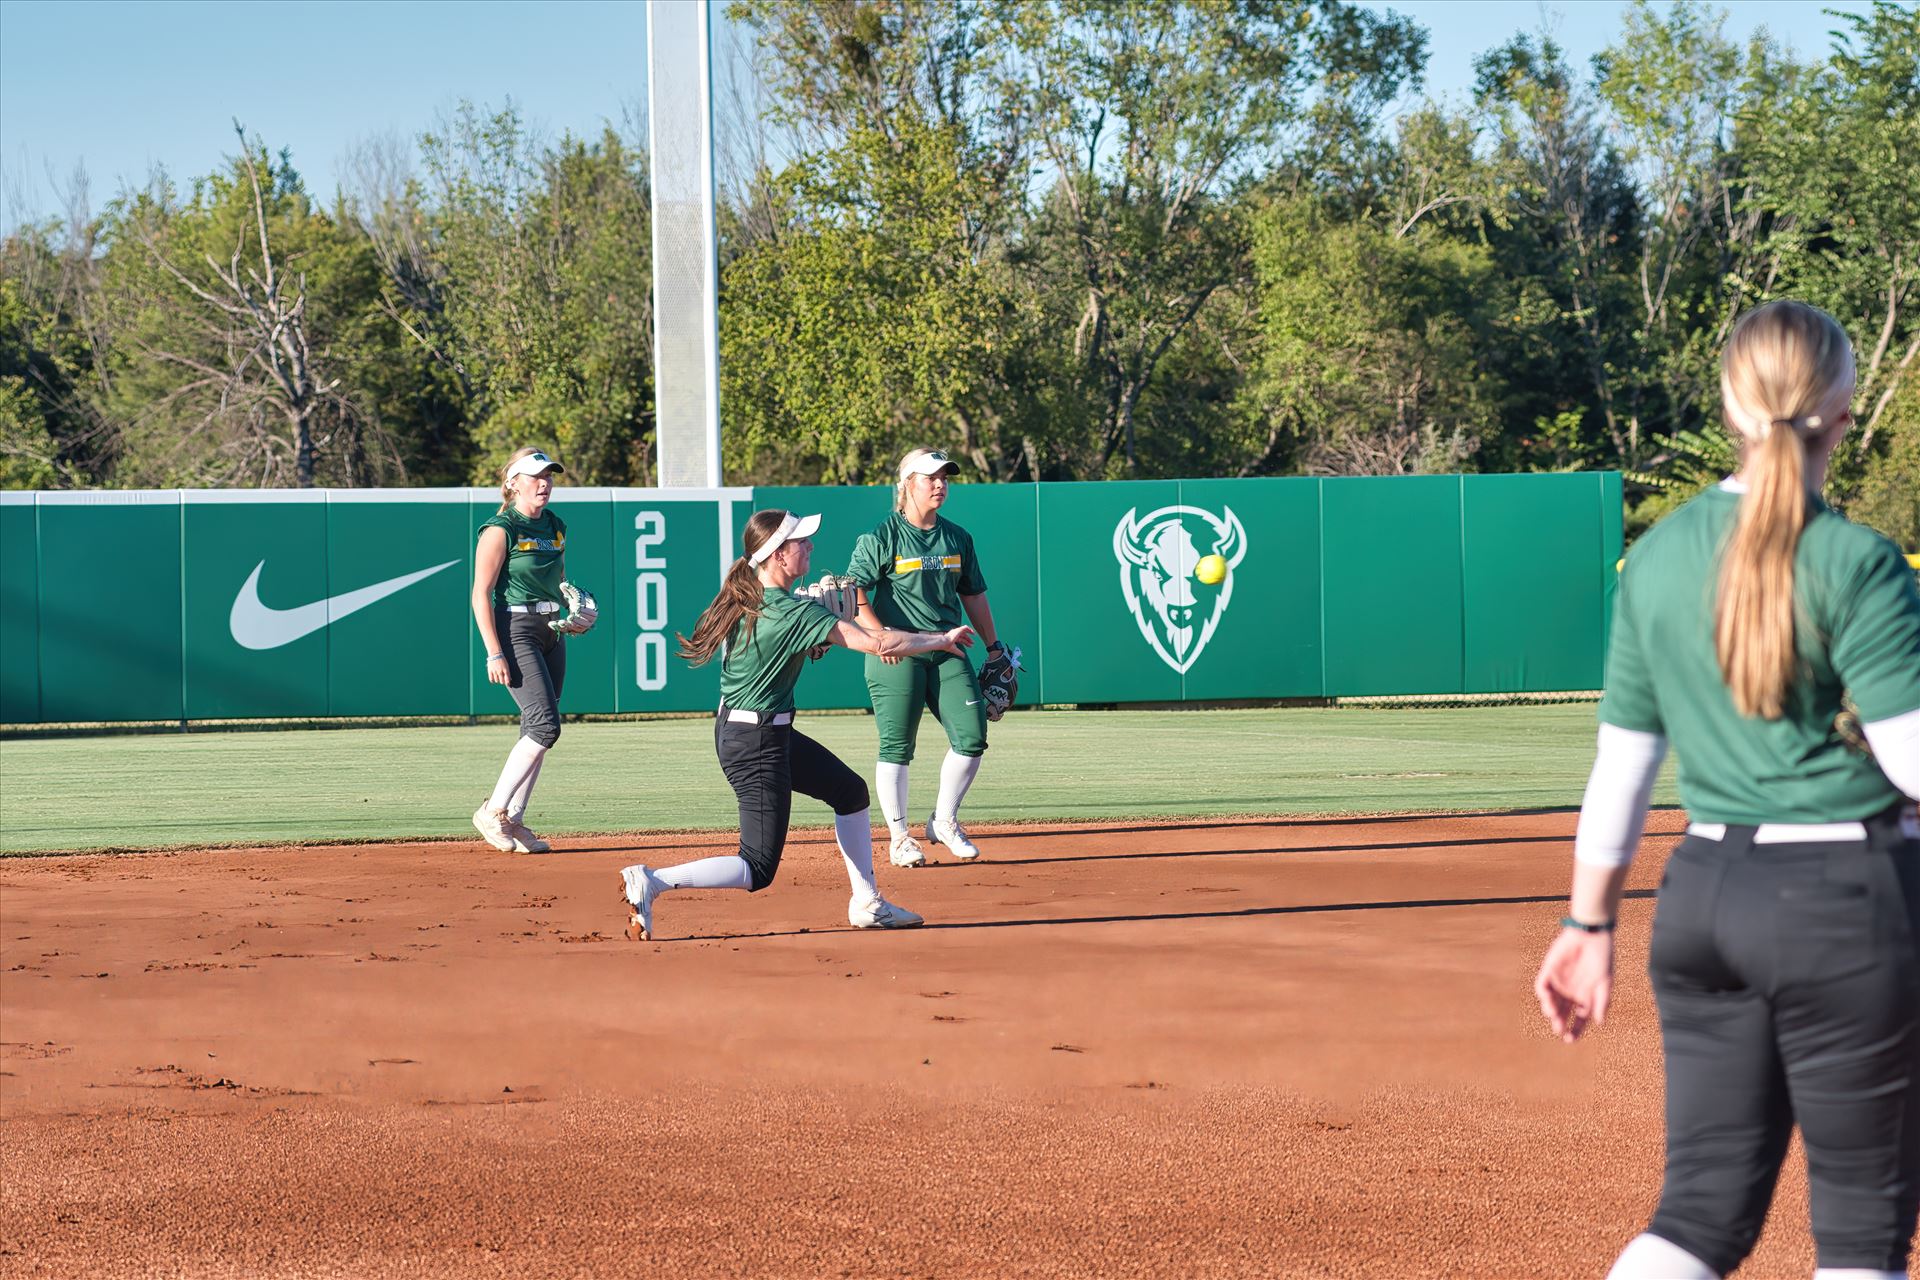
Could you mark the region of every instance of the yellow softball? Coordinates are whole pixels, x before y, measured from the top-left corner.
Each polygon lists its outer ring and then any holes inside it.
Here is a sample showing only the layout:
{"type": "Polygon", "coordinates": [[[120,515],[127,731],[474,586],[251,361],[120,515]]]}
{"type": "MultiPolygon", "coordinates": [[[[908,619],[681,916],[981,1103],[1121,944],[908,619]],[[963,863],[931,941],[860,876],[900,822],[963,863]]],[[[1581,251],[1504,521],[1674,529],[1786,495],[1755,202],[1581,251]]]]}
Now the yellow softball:
{"type": "Polygon", "coordinates": [[[1210,585],[1219,584],[1226,575],[1228,566],[1224,558],[1216,553],[1200,559],[1195,568],[1195,576],[1203,583],[1210,585]]]}

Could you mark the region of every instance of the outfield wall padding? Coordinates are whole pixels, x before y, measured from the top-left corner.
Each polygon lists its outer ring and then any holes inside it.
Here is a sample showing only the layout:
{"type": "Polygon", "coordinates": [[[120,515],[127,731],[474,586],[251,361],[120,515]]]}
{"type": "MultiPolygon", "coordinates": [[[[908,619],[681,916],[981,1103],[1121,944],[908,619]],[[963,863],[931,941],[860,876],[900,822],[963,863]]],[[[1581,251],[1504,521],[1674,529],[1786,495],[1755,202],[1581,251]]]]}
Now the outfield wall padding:
{"type": "MultiPolygon", "coordinates": [[[[954,486],[946,513],[974,534],[998,631],[1025,651],[1022,704],[1167,702],[1356,695],[1540,692],[1599,688],[1622,530],[1618,474],[1260,479],[954,486]],[[1222,583],[1201,583],[1194,566],[1214,552],[1232,561],[1222,583]]],[[[507,691],[489,683],[468,606],[476,528],[499,504],[492,489],[60,492],[0,493],[0,722],[12,723],[239,718],[512,714],[507,691]]],[[[553,505],[568,525],[568,572],[599,595],[602,625],[570,641],[564,710],[585,713],[705,710],[717,701],[717,672],[686,667],[673,650],[715,591],[750,512],[768,506],[822,513],[810,577],[845,570],[856,538],[889,514],[890,486],[695,490],[560,488],[553,505]]],[[[799,686],[805,708],[866,706],[862,658],[837,650],[819,661],[799,686]]]]}

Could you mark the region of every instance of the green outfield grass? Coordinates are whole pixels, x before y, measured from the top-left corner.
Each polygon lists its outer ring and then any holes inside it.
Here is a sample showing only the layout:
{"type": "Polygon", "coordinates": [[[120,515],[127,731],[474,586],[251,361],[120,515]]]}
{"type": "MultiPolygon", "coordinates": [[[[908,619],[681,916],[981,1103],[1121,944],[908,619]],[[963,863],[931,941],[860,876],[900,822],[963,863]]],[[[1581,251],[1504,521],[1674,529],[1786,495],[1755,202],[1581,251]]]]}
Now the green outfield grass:
{"type": "MultiPolygon", "coordinates": [[[[1577,806],[1593,754],[1594,707],[1574,704],[1434,709],[1315,709],[1018,713],[1001,722],[964,813],[975,821],[1246,814],[1355,813],[1577,806]]],[[[0,743],[0,851],[9,852],[471,835],[468,816],[488,791],[515,733],[510,724],[472,726],[265,731],[12,739],[0,743]]],[[[735,824],[734,801],[714,758],[709,720],[570,724],[543,773],[530,823],[555,834],[666,828],[725,828],[735,824]]],[[[814,716],[804,728],[869,778],[876,736],[870,716],[814,716]]],[[[923,729],[911,792],[917,818],[931,807],[945,738],[929,718],[923,729]]],[[[826,807],[801,798],[795,805],[796,825],[825,825],[826,807]]],[[[1675,802],[1669,773],[1655,801],[1675,802]]]]}

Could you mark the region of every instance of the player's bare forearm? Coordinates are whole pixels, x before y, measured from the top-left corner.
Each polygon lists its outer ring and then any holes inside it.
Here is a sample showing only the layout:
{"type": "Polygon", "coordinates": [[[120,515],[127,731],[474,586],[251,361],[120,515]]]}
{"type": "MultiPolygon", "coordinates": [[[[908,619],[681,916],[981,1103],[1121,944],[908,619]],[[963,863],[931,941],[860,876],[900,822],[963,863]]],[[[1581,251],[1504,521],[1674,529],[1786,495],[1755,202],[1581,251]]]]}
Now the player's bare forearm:
{"type": "Polygon", "coordinates": [[[960,597],[961,603],[974,631],[984,643],[990,646],[997,642],[997,635],[986,592],[975,595],[960,597]]]}
{"type": "Polygon", "coordinates": [[[944,634],[915,632],[892,629],[884,629],[876,633],[872,633],[876,647],[874,652],[881,657],[904,657],[948,648],[950,643],[944,634]]]}
{"type": "Polygon", "coordinates": [[[472,606],[477,628],[489,654],[503,652],[497,632],[490,590],[475,589],[472,598],[472,606]]]}
{"type": "MultiPolygon", "coordinates": [[[[856,619],[859,626],[869,632],[878,633],[887,630],[878,618],[864,589],[856,589],[857,606],[856,619]]],[[[900,659],[898,655],[883,654],[876,651],[875,656],[881,657],[882,661],[889,664],[897,663],[900,659]]]]}
{"type": "Polygon", "coordinates": [[[510,669],[505,659],[502,641],[496,625],[493,592],[507,557],[505,530],[491,527],[482,531],[476,547],[475,572],[471,603],[478,629],[487,653],[486,668],[489,682],[506,685],[511,679],[510,669]]]}
{"type": "Polygon", "coordinates": [[[959,628],[947,633],[924,633],[885,628],[870,630],[857,623],[841,621],[832,634],[832,641],[854,650],[886,658],[896,658],[943,650],[956,651],[971,642],[973,634],[970,628],[959,628]]]}
{"type": "Polygon", "coordinates": [[[1569,903],[1569,916],[1582,922],[1595,924],[1615,920],[1628,871],[1627,865],[1613,866],[1576,861],[1569,903]]]}

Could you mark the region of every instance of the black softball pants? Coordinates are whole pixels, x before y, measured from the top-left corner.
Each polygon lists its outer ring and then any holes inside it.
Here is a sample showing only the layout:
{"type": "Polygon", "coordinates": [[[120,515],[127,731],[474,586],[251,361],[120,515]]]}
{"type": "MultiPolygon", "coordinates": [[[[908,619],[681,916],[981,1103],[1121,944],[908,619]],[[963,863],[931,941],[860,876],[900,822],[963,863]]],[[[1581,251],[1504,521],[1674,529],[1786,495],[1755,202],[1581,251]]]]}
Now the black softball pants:
{"type": "Polygon", "coordinates": [[[517,613],[501,608],[495,612],[496,629],[503,643],[510,676],[509,691],[521,711],[521,733],[546,748],[554,746],[562,730],[558,704],[565,677],[565,646],[563,637],[548,624],[562,614],[517,613]]]}
{"type": "Polygon", "coordinates": [[[869,807],[870,799],[866,781],[825,748],[788,724],[776,725],[730,720],[724,707],[714,722],[716,751],[723,771],[738,798],[740,833],[739,854],[750,866],[752,892],[772,884],[786,843],[794,791],[826,802],[837,815],[855,814],[869,807]]]}
{"type": "Polygon", "coordinates": [[[1649,962],[1665,1048],[1667,1149],[1664,1186],[1649,1231],[1682,1247],[1724,1275],[1746,1258],[1761,1231],[1791,1132],[1797,1122],[1807,1154],[1813,1229],[1820,1267],[1905,1270],[1920,1197],[1920,840],[1904,836],[1896,813],[1868,820],[1866,841],[1756,845],[1753,827],[1729,827],[1719,842],[1689,835],[1672,854],[1659,892],[1649,962]]]}

